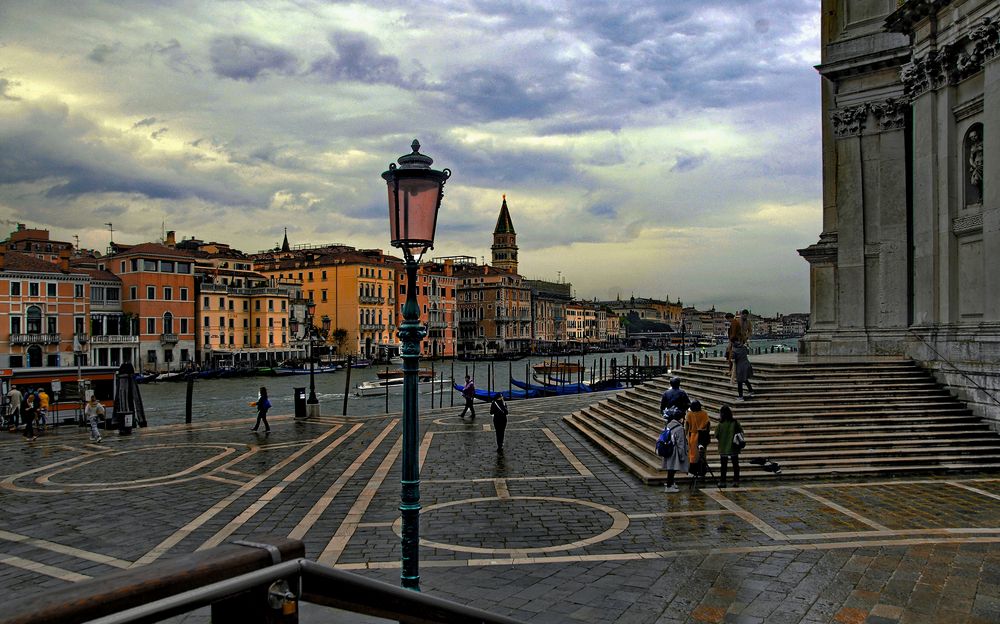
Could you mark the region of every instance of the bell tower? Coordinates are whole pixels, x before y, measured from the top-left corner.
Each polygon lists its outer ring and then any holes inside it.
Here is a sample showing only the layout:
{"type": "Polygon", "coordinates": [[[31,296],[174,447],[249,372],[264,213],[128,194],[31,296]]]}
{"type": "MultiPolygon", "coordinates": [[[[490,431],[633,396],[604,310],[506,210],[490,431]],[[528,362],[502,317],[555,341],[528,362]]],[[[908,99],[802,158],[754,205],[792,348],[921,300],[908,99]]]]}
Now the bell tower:
{"type": "Polygon", "coordinates": [[[493,235],[492,256],[492,267],[507,270],[517,274],[518,267],[516,237],[516,233],[513,227],[504,193],[501,209],[493,235]]]}

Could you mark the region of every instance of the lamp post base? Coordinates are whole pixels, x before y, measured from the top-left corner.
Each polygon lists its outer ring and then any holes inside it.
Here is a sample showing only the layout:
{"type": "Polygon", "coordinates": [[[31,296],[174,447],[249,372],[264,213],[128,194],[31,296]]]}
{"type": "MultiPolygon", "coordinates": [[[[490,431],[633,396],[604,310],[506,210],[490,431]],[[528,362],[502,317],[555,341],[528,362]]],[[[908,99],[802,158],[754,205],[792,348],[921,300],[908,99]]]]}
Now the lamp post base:
{"type": "Polygon", "coordinates": [[[306,408],[306,414],[307,418],[312,418],[320,416],[320,405],[317,401],[317,403],[307,403],[306,408]]]}

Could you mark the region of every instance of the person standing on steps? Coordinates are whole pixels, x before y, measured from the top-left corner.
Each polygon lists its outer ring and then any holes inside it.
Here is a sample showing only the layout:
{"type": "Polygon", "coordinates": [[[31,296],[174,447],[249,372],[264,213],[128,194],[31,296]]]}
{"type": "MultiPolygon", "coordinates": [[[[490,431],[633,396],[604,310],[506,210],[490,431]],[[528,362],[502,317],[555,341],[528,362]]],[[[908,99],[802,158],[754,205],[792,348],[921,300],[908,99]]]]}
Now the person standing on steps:
{"type": "Polygon", "coordinates": [[[744,309],[740,312],[739,323],[739,332],[738,341],[744,345],[749,346],[749,343],[752,336],[752,322],[750,318],[750,314],[748,309],[744,309]]]}
{"type": "Polygon", "coordinates": [[[727,371],[732,375],[733,363],[733,350],[735,346],[740,340],[742,333],[741,321],[732,313],[726,313],[725,318],[729,324],[728,329],[728,341],[726,351],[727,371]]]}
{"type": "Polygon", "coordinates": [[[508,410],[502,393],[497,393],[492,402],[491,401],[490,412],[493,417],[497,446],[497,453],[503,454],[504,435],[508,419],[508,410]]]}
{"type": "Polygon", "coordinates": [[[266,419],[267,412],[271,406],[268,396],[266,387],[261,386],[259,390],[259,396],[257,400],[250,405],[257,408],[257,419],[255,424],[250,430],[254,432],[258,431],[260,424],[263,423],[265,428],[265,433],[269,433],[270,429],[269,424],[266,419]]]}
{"type": "Polygon", "coordinates": [[[105,415],[105,408],[97,399],[95,394],[92,393],[85,407],[84,414],[86,421],[90,424],[91,432],[90,439],[94,442],[101,442],[102,438],[98,426],[98,421],[100,417],[105,415]]]}
{"type": "Polygon", "coordinates": [[[681,380],[678,376],[670,379],[670,388],[662,394],[660,405],[660,414],[666,419],[665,410],[674,407],[678,408],[681,412],[682,416],[686,413],[690,405],[690,400],[686,392],[680,388],[681,380]]]}
{"type": "Polygon", "coordinates": [[[678,470],[688,472],[690,466],[687,439],[684,429],[684,413],[677,407],[667,408],[664,416],[667,421],[667,428],[673,441],[673,451],[669,457],[662,457],[662,469],[667,471],[667,482],[664,487],[664,491],[668,493],[675,493],[680,491],[675,482],[675,475],[678,470]]]}
{"type": "Polygon", "coordinates": [[[737,385],[738,393],[737,401],[742,401],[753,397],[753,388],[750,380],[753,375],[753,369],[749,359],[749,349],[747,345],[742,343],[737,343],[733,350],[734,363],[735,369],[735,380],[737,385]],[[747,395],[744,397],[743,385],[747,386],[747,395]]]}
{"type": "Polygon", "coordinates": [[[719,487],[724,489],[727,485],[726,480],[729,459],[732,460],[733,467],[734,487],[740,487],[740,470],[738,457],[740,450],[734,440],[737,434],[744,434],[740,422],[734,418],[732,410],[728,405],[723,405],[720,409],[720,421],[716,428],[716,435],[721,462],[721,466],[719,487]]]}
{"type": "Polygon", "coordinates": [[[690,406],[690,410],[685,419],[685,429],[689,450],[689,460],[692,465],[704,458],[699,456],[699,446],[706,449],[710,438],[710,422],[708,414],[702,408],[700,401],[693,400],[690,406]]]}
{"type": "Polygon", "coordinates": [[[471,420],[475,420],[474,398],[475,400],[475,387],[474,382],[467,374],[465,377],[465,384],[462,390],[462,395],[465,400],[465,406],[460,416],[461,419],[464,420],[466,412],[471,412],[471,420]]]}

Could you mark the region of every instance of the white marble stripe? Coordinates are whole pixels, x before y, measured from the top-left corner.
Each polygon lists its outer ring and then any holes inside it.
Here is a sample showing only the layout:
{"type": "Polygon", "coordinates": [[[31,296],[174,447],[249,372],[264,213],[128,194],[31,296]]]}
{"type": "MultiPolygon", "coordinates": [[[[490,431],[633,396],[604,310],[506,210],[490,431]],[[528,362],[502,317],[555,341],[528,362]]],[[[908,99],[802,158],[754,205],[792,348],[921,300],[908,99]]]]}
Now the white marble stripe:
{"type": "Polygon", "coordinates": [[[560,452],[578,472],[581,476],[590,477],[594,475],[591,472],[548,427],[541,427],[544,433],[560,452]]]}
{"type": "MultiPolygon", "coordinates": [[[[359,422],[341,436],[336,439],[295,470],[290,473],[253,503],[195,550],[202,550],[217,546],[255,516],[261,509],[272,501],[289,485],[295,482],[309,470],[363,426],[359,422]]],[[[342,427],[338,426],[330,431],[336,431],[342,427]]]]}
{"type": "Polygon", "coordinates": [[[344,486],[358,471],[371,455],[382,443],[399,421],[394,418],[351,464],[330,486],[322,496],[318,499],[290,533],[288,537],[292,539],[302,539],[323,514],[344,486]]]}
{"type": "Polygon", "coordinates": [[[37,548],[68,555],[81,559],[120,568],[129,568],[131,562],[65,545],[4,530],[0,530],[0,539],[8,541],[27,544],[37,548]]]}
{"type": "Polygon", "coordinates": [[[787,540],[786,536],[782,533],[769,525],[761,519],[743,508],[733,501],[724,496],[720,491],[708,488],[701,491],[724,507],[730,510],[768,536],[776,540],[787,540]]]}
{"type": "Polygon", "coordinates": [[[824,497],[809,491],[804,488],[796,488],[792,489],[818,502],[879,531],[889,531],[889,528],[879,523],[869,519],[839,504],[824,497]]]}
{"type": "MultiPolygon", "coordinates": [[[[134,563],[131,567],[137,567],[151,563],[166,553],[177,544],[255,487],[292,463],[334,434],[338,430],[334,428],[318,437],[307,446],[292,454],[266,471],[222,499],[195,518],[160,542],[134,563]]],[[[233,461],[230,465],[237,463],[233,461]]]]}
{"type": "Polygon", "coordinates": [[[33,561],[20,557],[0,553],[0,563],[63,580],[69,582],[78,582],[88,580],[93,577],[69,571],[64,569],[33,561]]]}

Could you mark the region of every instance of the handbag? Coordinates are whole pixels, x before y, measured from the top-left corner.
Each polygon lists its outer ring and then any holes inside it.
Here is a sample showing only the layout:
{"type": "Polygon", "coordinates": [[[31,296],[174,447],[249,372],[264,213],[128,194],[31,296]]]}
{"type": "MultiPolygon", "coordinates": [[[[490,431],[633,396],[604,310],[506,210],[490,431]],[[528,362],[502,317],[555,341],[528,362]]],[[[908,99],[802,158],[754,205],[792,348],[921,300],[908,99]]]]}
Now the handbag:
{"type": "Polygon", "coordinates": [[[746,441],[743,432],[737,432],[733,439],[733,445],[736,450],[739,451],[743,450],[746,445],[746,441]]]}

